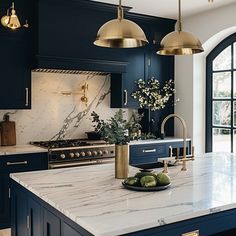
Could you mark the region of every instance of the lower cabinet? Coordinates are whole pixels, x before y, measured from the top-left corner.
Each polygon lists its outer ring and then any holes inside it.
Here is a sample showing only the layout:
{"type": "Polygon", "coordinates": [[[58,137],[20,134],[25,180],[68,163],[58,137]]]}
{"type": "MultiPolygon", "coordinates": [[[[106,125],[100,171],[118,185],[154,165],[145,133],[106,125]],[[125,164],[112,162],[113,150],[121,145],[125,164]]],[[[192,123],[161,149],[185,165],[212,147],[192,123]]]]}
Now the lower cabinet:
{"type": "Polygon", "coordinates": [[[64,222],[62,224],[61,236],[79,236],[83,235],[78,232],[73,228],[69,225],[64,222]]]}
{"type": "Polygon", "coordinates": [[[4,174],[0,174],[0,228],[7,228],[9,225],[10,213],[9,208],[10,210],[9,197],[9,179],[8,175],[4,174]]]}
{"type": "Polygon", "coordinates": [[[43,209],[43,235],[46,236],[59,236],[61,235],[60,224],[60,219],[52,213],[49,211],[45,209],[43,209]]]}
{"type": "Polygon", "coordinates": [[[12,180],[11,181],[12,192],[11,199],[11,229],[12,233],[11,236],[90,236],[93,235],[89,233],[84,229],[53,208],[33,194],[12,180]]]}
{"type": "MultiPolygon", "coordinates": [[[[163,140],[163,144],[162,142],[145,144],[140,144],[130,145],[130,150],[129,154],[130,158],[129,164],[133,166],[142,168],[143,167],[145,168],[146,165],[152,165],[156,165],[158,161],[158,158],[163,158],[173,156],[182,156],[183,154],[183,141],[173,141],[167,142],[163,140]]],[[[187,141],[187,147],[186,154],[189,155],[191,154],[191,140],[187,141]]],[[[153,168],[156,167],[158,166],[153,166],[153,168]]]]}
{"type": "MultiPolygon", "coordinates": [[[[11,227],[10,226],[10,197],[11,193],[10,184],[10,179],[9,177],[10,173],[23,172],[30,171],[47,169],[48,161],[47,157],[47,153],[32,153],[30,154],[25,154],[9,155],[1,156],[0,163],[0,167],[1,171],[0,176],[0,229],[7,228],[11,227]]],[[[22,204],[24,204],[24,202],[23,201],[24,197],[22,197],[22,204]]],[[[18,234],[20,236],[25,234],[18,234]]]]}
{"type": "Polygon", "coordinates": [[[41,209],[41,205],[36,201],[31,198],[29,198],[28,200],[27,198],[28,205],[27,207],[28,211],[27,216],[28,224],[29,236],[42,236],[43,234],[43,230],[41,226],[41,218],[42,213],[41,209]]]}

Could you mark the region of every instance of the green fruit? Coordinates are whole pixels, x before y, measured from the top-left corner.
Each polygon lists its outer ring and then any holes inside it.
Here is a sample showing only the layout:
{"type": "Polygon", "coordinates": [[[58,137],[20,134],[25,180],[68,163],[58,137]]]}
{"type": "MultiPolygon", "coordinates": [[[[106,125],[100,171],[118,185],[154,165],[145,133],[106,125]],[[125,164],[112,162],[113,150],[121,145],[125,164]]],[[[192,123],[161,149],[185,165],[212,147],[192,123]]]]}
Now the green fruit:
{"type": "Polygon", "coordinates": [[[170,184],[171,181],[169,176],[164,173],[160,172],[162,173],[158,173],[156,176],[157,184],[157,186],[164,186],[170,184]]]}
{"type": "Polygon", "coordinates": [[[156,178],[153,176],[143,176],[140,180],[141,186],[144,187],[155,187],[157,184],[156,178]]]}
{"type": "Polygon", "coordinates": [[[124,182],[125,184],[133,186],[140,186],[140,183],[139,178],[134,177],[131,177],[127,178],[124,182]]]}
{"type": "Polygon", "coordinates": [[[145,176],[151,176],[155,177],[157,176],[153,173],[149,171],[141,171],[137,173],[136,172],[135,177],[136,177],[140,179],[145,176]]]}

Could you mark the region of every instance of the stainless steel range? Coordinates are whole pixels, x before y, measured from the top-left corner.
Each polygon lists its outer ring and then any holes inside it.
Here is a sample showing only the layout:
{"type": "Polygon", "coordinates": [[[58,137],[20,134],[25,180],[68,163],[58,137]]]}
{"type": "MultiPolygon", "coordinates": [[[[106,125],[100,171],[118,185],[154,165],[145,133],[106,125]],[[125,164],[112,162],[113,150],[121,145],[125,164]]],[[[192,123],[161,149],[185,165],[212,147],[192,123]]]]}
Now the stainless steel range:
{"type": "Polygon", "coordinates": [[[48,165],[50,169],[61,168],[76,166],[96,164],[100,164],[110,162],[114,162],[115,150],[115,146],[107,143],[102,140],[88,140],[75,139],[71,140],[46,141],[31,142],[31,144],[48,149],[48,165]]]}

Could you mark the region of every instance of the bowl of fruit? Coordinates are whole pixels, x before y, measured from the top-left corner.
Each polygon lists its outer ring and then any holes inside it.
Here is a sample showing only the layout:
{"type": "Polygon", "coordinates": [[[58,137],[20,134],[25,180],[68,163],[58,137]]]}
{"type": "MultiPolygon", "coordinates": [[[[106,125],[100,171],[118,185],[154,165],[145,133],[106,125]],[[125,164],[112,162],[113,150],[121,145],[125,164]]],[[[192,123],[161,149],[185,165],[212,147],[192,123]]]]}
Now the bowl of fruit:
{"type": "Polygon", "coordinates": [[[155,173],[150,170],[141,170],[133,176],[131,177],[129,177],[122,182],[122,184],[126,189],[138,191],[159,191],[164,190],[170,187],[171,186],[171,182],[170,177],[166,174],[161,172],[159,173],[155,173]]]}

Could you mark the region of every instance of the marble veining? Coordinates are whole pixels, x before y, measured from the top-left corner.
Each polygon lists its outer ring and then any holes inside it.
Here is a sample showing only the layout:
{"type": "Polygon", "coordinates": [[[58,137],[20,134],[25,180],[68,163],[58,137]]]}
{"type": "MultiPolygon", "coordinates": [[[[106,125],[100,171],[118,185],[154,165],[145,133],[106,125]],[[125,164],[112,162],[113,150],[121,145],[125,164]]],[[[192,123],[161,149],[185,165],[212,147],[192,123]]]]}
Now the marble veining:
{"type": "Polygon", "coordinates": [[[39,153],[48,152],[48,150],[44,148],[36,147],[38,146],[28,145],[17,145],[15,146],[0,146],[0,155],[11,155],[20,154],[35,153],[39,153]]]}
{"type": "MultiPolygon", "coordinates": [[[[122,187],[120,180],[114,178],[114,164],[108,164],[92,166],[22,173],[10,174],[13,179],[48,203],[93,234],[103,236],[121,235],[127,233],[149,228],[155,227],[213,213],[231,209],[236,207],[236,155],[223,153],[216,154],[206,154],[196,157],[196,160],[187,162],[188,171],[184,172],[180,171],[181,166],[169,167],[169,174],[172,180],[172,186],[168,190],[157,192],[136,192],[127,190],[122,187]]],[[[129,176],[133,175],[139,170],[130,166],[129,176]]]]}
{"type": "MultiPolygon", "coordinates": [[[[92,123],[91,112],[95,111],[100,114],[102,119],[105,119],[113,116],[117,109],[110,109],[110,75],[61,74],[53,73],[42,73],[32,72],[32,110],[0,110],[0,121],[6,112],[11,112],[10,119],[16,122],[16,136],[17,144],[26,144],[30,141],[55,140],[61,139],[86,138],[85,132],[94,130],[92,123]],[[87,90],[88,102],[87,106],[80,100],[83,95],[82,86],[86,82],[88,85],[88,92],[87,90]]],[[[127,110],[127,117],[131,111],[127,110]]]]}

